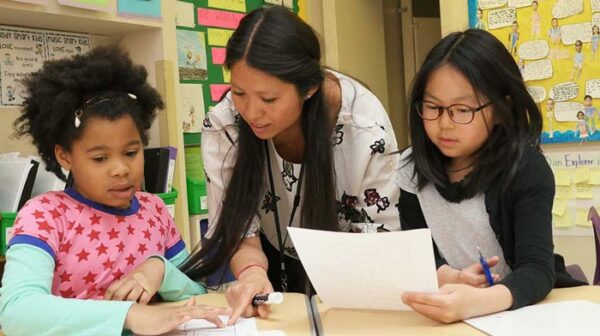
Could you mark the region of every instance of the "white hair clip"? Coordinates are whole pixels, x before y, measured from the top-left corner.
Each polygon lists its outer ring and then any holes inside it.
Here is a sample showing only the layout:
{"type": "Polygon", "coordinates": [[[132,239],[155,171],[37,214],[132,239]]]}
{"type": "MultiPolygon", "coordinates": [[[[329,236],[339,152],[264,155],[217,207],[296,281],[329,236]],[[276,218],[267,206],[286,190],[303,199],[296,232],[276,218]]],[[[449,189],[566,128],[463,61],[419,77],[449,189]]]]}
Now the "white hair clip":
{"type": "Polygon", "coordinates": [[[131,93],[127,93],[128,96],[132,99],[137,100],[137,96],[131,93]]]}
{"type": "Polygon", "coordinates": [[[74,125],[77,129],[81,125],[81,121],[80,116],[81,118],[83,111],[81,109],[77,109],[75,113],[74,125]]]}

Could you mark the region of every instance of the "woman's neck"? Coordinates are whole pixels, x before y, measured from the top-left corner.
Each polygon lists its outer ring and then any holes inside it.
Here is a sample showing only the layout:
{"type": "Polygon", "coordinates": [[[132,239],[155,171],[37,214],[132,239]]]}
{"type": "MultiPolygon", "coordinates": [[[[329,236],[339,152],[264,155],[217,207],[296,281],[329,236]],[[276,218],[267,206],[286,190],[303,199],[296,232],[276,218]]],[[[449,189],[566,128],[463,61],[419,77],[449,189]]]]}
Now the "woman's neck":
{"type": "MultiPolygon", "coordinates": [[[[292,163],[302,163],[304,160],[305,140],[302,132],[301,117],[293,125],[273,138],[273,143],[277,152],[282,159],[292,163]]],[[[335,75],[325,71],[325,80],[322,87],[324,100],[327,107],[329,113],[330,129],[331,133],[337,121],[338,115],[342,105],[341,87],[339,81],[335,75]]]]}
{"type": "Polygon", "coordinates": [[[297,163],[302,163],[303,161],[305,145],[305,141],[301,125],[301,119],[299,118],[293,125],[273,138],[273,143],[276,151],[281,158],[288,162],[297,163]]]}

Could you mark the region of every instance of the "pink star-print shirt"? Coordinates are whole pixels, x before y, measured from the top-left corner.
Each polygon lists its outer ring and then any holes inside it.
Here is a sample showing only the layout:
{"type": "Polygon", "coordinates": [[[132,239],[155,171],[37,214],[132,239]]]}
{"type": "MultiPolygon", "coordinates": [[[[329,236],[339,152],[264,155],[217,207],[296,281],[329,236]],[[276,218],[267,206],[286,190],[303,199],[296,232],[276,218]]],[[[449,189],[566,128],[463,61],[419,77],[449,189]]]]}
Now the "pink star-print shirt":
{"type": "Polygon", "coordinates": [[[56,261],[52,289],[52,294],[66,298],[89,299],[101,299],[105,291],[112,283],[128,273],[152,255],[161,255],[169,259],[181,252],[185,246],[172,218],[161,199],[155,195],[143,192],[137,192],[129,209],[118,209],[107,207],[87,199],[72,189],[59,192],[50,192],[31,199],[20,211],[15,221],[13,235],[9,245],[28,244],[36,246],[47,252],[56,261]]]}

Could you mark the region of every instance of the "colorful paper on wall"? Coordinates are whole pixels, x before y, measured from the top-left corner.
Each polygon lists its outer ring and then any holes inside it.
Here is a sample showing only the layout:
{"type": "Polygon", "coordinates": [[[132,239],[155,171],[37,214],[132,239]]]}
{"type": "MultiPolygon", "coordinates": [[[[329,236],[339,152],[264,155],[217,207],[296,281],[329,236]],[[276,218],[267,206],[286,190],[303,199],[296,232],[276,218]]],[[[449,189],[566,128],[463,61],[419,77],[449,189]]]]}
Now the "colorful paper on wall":
{"type": "Polygon", "coordinates": [[[202,124],[205,113],[204,109],[203,86],[202,84],[179,84],[179,90],[181,97],[180,113],[180,118],[182,122],[182,131],[188,133],[201,132],[202,124]]]}
{"type": "Polygon", "coordinates": [[[204,33],[195,31],[187,30],[177,29],[177,43],[178,63],[180,80],[186,81],[193,80],[207,80],[207,64],[206,49],[204,33]]]}
{"type": "Polygon", "coordinates": [[[567,205],[565,200],[555,200],[553,204],[552,213],[553,215],[560,216],[564,216],[565,213],[567,208],[567,205]]]}
{"type": "Polygon", "coordinates": [[[593,185],[600,185],[600,169],[591,169],[590,172],[590,184],[593,185]]]}
{"type": "Polygon", "coordinates": [[[571,185],[571,173],[568,171],[564,169],[554,169],[555,182],[557,186],[567,186],[571,185]]]}
{"type": "Polygon", "coordinates": [[[557,184],[556,188],[556,192],[555,197],[559,199],[566,199],[564,200],[572,199],[576,196],[574,190],[571,185],[565,186],[558,186],[557,184]]]}
{"type": "Polygon", "coordinates": [[[560,216],[553,215],[553,219],[554,227],[559,228],[568,228],[572,227],[572,216],[570,212],[566,212],[564,215],[560,216]]]}
{"type": "Polygon", "coordinates": [[[219,46],[224,47],[226,46],[228,41],[233,33],[233,30],[220,29],[214,28],[209,28],[207,29],[208,39],[208,44],[212,46],[219,46]]]}
{"type": "Polygon", "coordinates": [[[216,102],[220,101],[221,98],[227,90],[231,87],[227,84],[212,84],[210,85],[211,99],[212,101],[216,102]]]}
{"type": "MultiPolygon", "coordinates": [[[[154,18],[161,18],[161,0],[118,0],[118,14],[122,16],[138,16],[154,18]]],[[[174,0],[167,0],[172,1],[174,0]]]]}
{"type": "Polygon", "coordinates": [[[45,36],[43,31],[30,29],[20,29],[4,26],[0,26],[0,61],[0,101],[2,106],[16,106],[21,105],[25,98],[27,93],[25,88],[22,83],[23,79],[29,74],[41,69],[43,64],[47,57],[45,47],[45,36]]]}
{"type": "Polygon", "coordinates": [[[230,71],[223,67],[222,71],[223,73],[223,80],[225,83],[229,83],[230,81],[231,75],[230,71]]]}
{"type": "Polygon", "coordinates": [[[176,26],[182,27],[195,28],[194,4],[186,2],[181,1],[177,1],[175,9],[175,16],[176,26]]]}
{"type": "Polygon", "coordinates": [[[576,188],[576,198],[579,199],[591,199],[593,198],[592,187],[589,185],[587,185],[580,184],[575,186],[576,188]]]}
{"type": "Polygon", "coordinates": [[[83,34],[49,32],[45,32],[45,38],[46,46],[48,54],[47,55],[48,60],[52,60],[75,56],[88,52],[91,48],[90,36],[83,34]]]}
{"type": "Polygon", "coordinates": [[[111,8],[109,0],[56,0],[59,4],[68,6],[81,8],[109,12],[114,12],[115,8],[113,7],[111,8]]]}
{"type": "Polygon", "coordinates": [[[562,0],[546,1],[516,0],[468,0],[470,27],[488,30],[502,42],[513,56],[527,85],[533,85],[534,101],[539,104],[543,119],[542,143],[574,143],[585,144],[592,141],[600,141],[600,16],[598,0],[562,0]],[[584,98],[591,95],[591,100],[584,98]]]}
{"type": "Polygon", "coordinates": [[[241,12],[246,12],[246,4],[245,0],[208,0],[208,7],[214,8],[218,8],[227,10],[231,10],[241,12]]]}
{"type": "Polygon", "coordinates": [[[586,209],[577,209],[576,211],[576,215],[575,224],[578,226],[590,227],[592,226],[592,222],[588,220],[587,216],[588,214],[588,210],[586,209]]]}
{"type": "Polygon", "coordinates": [[[225,63],[226,55],[226,48],[212,47],[214,48],[211,48],[212,59],[212,63],[218,65],[224,64],[225,63]]]}
{"type": "Polygon", "coordinates": [[[214,27],[234,29],[238,27],[239,23],[244,16],[244,14],[237,13],[225,11],[202,8],[198,8],[197,12],[198,22],[199,25],[214,27]]]}
{"type": "Polygon", "coordinates": [[[283,5],[289,9],[293,9],[294,5],[293,7],[293,0],[283,0],[283,5]]]}
{"type": "Polygon", "coordinates": [[[575,169],[574,178],[574,183],[576,184],[580,184],[584,183],[586,184],[590,181],[591,175],[590,170],[588,166],[583,166],[575,169]]]}

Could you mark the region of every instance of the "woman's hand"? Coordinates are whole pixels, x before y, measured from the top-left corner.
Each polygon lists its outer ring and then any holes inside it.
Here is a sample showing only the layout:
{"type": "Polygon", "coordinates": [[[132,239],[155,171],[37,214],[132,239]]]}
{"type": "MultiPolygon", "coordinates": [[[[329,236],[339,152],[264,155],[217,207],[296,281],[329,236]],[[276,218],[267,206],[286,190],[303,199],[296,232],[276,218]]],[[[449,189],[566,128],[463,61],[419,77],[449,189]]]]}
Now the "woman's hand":
{"type": "Polygon", "coordinates": [[[433,320],[445,323],[450,323],[477,316],[498,312],[508,309],[512,304],[512,295],[506,286],[502,285],[497,285],[486,288],[479,288],[463,284],[448,284],[441,287],[439,293],[428,293],[406,292],[402,298],[403,302],[409,306],[415,311],[433,320]]]}
{"type": "MultiPolygon", "coordinates": [[[[457,270],[447,265],[444,265],[439,268],[437,272],[439,286],[452,283],[461,284],[465,284],[476,287],[485,287],[489,286],[482,267],[481,263],[475,263],[470,266],[462,270],[457,270]]],[[[495,266],[499,261],[499,256],[494,256],[486,260],[490,268],[495,266]]],[[[494,282],[498,281],[500,278],[499,274],[491,274],[494,282]]]]}
{"type": "Polygon", "coordinates": [[[128,312],[125,322],[124,328],[129,330],[138,335],[160,335],[168,332],[174,329],[181,324],[192,319],[204,319],[214,324],[220,328],[225,326],[218,316],[230,314],[231,310],[223,308],[200,305],[195,305],[195,298],[190,298],[185,306],[158,306],[133,304],[128,312]]]}
{"type": "Polygon", "coordinates": [[[161,286],[165,270],[165,266],[163,260],[159,258],[151,257],[145,261],[136,268],[128,275],[113,283],[106,291],[104,297],[105,300],[125,301],[134,301],[143,304],[147,304],[161,286]]]}
{"type": "Polygon", "coordinates": [[[237,319],[241,316],[247,317],[258,316],[261,318],[267,318],[269,314],[269,305],[252,306],[252,300],[256,294],[273,292],[273,288],[268,278],[266,271],[260,267],[252,267],[243,272],[237,282],[227,289],[226,296],[229,305],[233,311],[228,321],[228,325],[232,325],[236,323],[237,319]]]}

